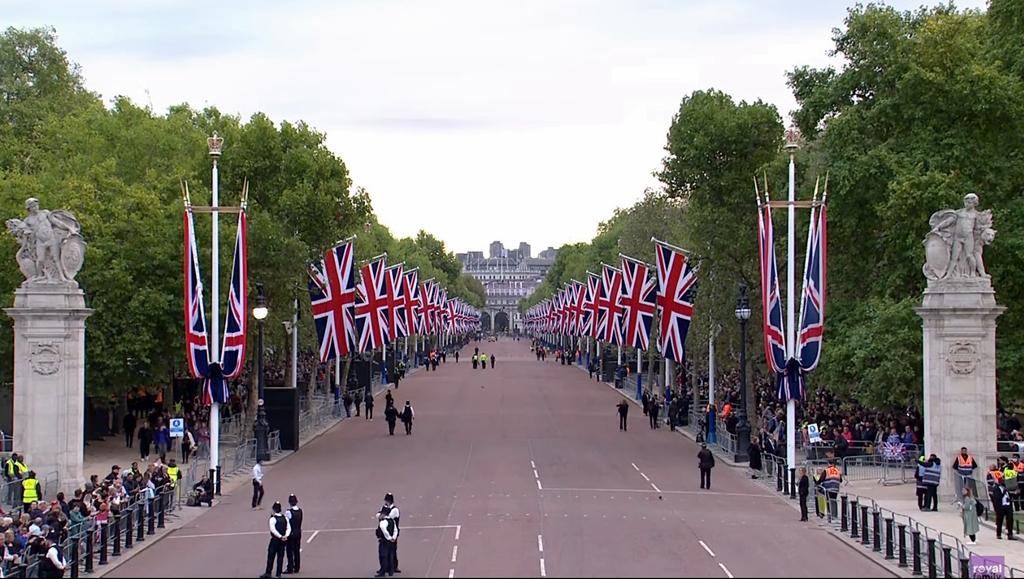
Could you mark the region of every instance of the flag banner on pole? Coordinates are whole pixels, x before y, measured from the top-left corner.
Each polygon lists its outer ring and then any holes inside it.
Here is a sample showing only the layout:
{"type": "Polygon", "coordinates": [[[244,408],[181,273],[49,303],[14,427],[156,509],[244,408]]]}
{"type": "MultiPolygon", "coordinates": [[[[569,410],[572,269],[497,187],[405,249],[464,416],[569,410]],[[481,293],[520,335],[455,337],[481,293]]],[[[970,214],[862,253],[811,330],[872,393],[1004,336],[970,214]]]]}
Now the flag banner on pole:
{"type": "Polygon", "coordinates": [[[347,241],[325,252],[319,266],[311,264],[309,286],[313,316],[318,335],[320,359],[323,363],[330,359],[343,357],[355,349],[357,342],[355,315],[356,296],[353,241],[347,241]]]}
{"type": "Polygon", "coordinates": [[[388,330],[388,312],[385,256],[361,266],[361,278],[356,287],[356,297],[355,320],[356,318],[359,351],[368,352],[387,345],[390,341],[388,330]]]}
{"type": "Polygon", "coordinates": [[[406,324],[409,334],[422,334],[422,325],[420,317],[420,310],[421,306],[420,297],[420,292],[418,280],[418,270],[414,268],[405,272],[404,281],[404,292],[405,306],[406,324]]]}
{"type": "Polygon", "coordinates": [[[597,337],[597,333],[596,329],[598,316],[598,298],[600,291],[601,280],[600,275],[587,271],[587,283],[585,291],[583,324],[581,330],[581,335],[591,337],[597,337]]]}
{"type": "Polygon", "coordinates": [[[248,274],[247,259],[247,218],[244,210],[239,212],[235,246],[228,298],[225,328],[220,359],[224,378],[234,379],[241,375],[245,362],[248,312],[247,307],[248,274]]]}
{"type": "Polygon", "coordinates": [[[799,397],[799,384],[793,384],[786,378],[787,368],[787,354],[785,333],[776,257],[771,209],[767,203],[762,205],[758,197],[759,249],[762,289],[763,329],[766,355],[769,371],[776,374],[777,392],[779,399],[786,401],[799,397]]]}
{"type": "Polygon", "coordinates": [[[190,371],[195,378],[205,378],[209,373],[209,340],[206,323],[202,278],[201,278],[195,234],[194,219],[190,208],[186,206],[184,213],[184,247],[185,336],[187,360],[190,371]]]}
{"type": "Polygon", "coordinates": [[[573,317],[572,331],[573,335],[580,337],[586,336],[585,328],[586,304],[586,286],[581,282],[572,279],[573,289],[573,302],[572,306],[573,310],[573,317]]]}
{"type": "Polygon", "coordinates": [[[693,291],[696,281],[696,274],[685,254],[655,239],[656,249],[658,284],[657,303],[659,311],[659,324],[658,347],[663,356],[680,364],[684,363],[685,353],[685,344],[693,312],[693,291]]]}
{"type": "Polygon", "coordinates": [[[599,328],[601,332],[600,341],[615,345],[623,345],[622,324],[622,272],[610,266],[602,264],[602,280],[598,306],[600,313],[599,328]]]}
{"type": "Polygon", "coordinates": [[[398,264],[385,269],[385,280],[386,300],[388,308],[388,334],[391,342],[409,334],[406,323],[404,265],[398,264]]]}
{"type": "Polygon", "coordinates": [[[421,335],[430,335],[432,332],[432,327],[430,321],[431,295],[433,279],[428,279],[421,283],[418,293],[419,303],[419,331],[421,335]]]}
{"type": "Polygon", "coordinates": [[[823,202],[820,208],[811,210],[810,238],[803,286],[798,344],[799,357],[801,370],[805,373],[812,372],[820,362],[822,349],[825,304],[826,250],[826,207],[823,202]]]}
{"type": "Polygon", "coordinates": [[[624,344],[642,350],[648,350],[650,336],[657,304],[656,299],[656,284],[649,274],[649,269],[646,264],[626,256],[621,256],[622,262],[622,282],[623,292],[621,300],[623,315],[623,322],[624,344]]]}

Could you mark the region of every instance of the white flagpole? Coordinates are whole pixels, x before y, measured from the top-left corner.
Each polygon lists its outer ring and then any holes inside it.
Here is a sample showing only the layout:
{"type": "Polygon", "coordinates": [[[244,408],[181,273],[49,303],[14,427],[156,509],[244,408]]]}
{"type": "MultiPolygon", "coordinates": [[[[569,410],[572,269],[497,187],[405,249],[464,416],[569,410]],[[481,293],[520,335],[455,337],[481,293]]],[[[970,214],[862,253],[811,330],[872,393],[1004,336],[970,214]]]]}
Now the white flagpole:
{"type": "Polygon", "coordinates": [[[293,304],[292,339],[292,351],[291,355],[292,377],[292,388],[297,390],[298,381],[297,377],[298,363],[297,349],[298,347],[298,331],[299,309],[299,301],[297,297],[293,304]]]}
{"type": "MultiPolygon", "coordinates": [[[[218,159],[221,153],[220,145],[215,148],[211,146],[209,152],[212,162],[212,196],[211,200],[212,214],[212,237],[211,241],[212,257],[211,301],[212,305],[211,327],[208,358],[211,364],[219,362],[220,351],[219,280],[219,176],[218,159]]],[[[215,494],[221,495],[219,455],[220,435],[220,404],[213,400],[210,411],[210,459],[209,468],[210,479],[214,484],[215,494]]],[[[215,131],[212,139],[219,139],[215,131]]],[[[213,141],[208,141],[208,146],[213,144],[213,141]]],[[[247,311],[242,315],[248,315],[247,311]]]]}
{"type": "MultiPolygon", "coordinates": [[[[788,221],[787,298],[787,364],[796,354],[795,295],[795,203],[796,199],[795,174],[795,152],[798,147],[794,141],[788,148],[790,153],[788,202],[788,221]]],[[[786,425],[788,477],[792,484],[796,461],[796,400],[792,398],[787,403],[786,425]]]]}

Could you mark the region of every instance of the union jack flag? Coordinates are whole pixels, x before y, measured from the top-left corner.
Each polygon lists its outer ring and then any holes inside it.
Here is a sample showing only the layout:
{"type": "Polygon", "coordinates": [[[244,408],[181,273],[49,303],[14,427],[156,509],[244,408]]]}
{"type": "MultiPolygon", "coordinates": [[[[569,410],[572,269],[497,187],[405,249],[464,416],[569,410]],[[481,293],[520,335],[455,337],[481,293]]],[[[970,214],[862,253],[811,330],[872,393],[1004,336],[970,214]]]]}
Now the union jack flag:
{"type": "Polygon", "coordinates": [[[388,309],[388,335],[392,341],[410,334],[406,324],[405,293],[405,283],[402,263],[389,267],[385,271],[386,298],[388,309]]]}
{"type": "Polygon", "coordinates": [[[435,305],[436,309],[437,323],[438,332],[441,333],[448,331],[450,322],[449,318],[447,289],[441,289],[437,293],[437,301],[435,305]]]}
{"type": "Polygon", "coordinates": [[[598,303],[600,318],[598,322],[598,329],[600,333],[599,339],[604,342],[617,345],[623,345],[622,322],[622,272],[610,266],[602,264],[602,280],[598,303]]]}
{"type": "Polygon", "coordinates": [[[404,281],[405,321],[409,334],[422,334],[422,329],[420,314],[421,303],[420,300],[420,293],[418,279],[418,270],[415,268],[405,272],[404,281]]]}
{"type": "Polygon", "coordinates": [[[573,299],[572,305],[573,317],[572,332],[574,335],[582,337],[588,335],[585,331],[585,316],[586,288],[583,283],[573,280],[573,289],[572,293],[573,299]]]}
{"type": "Polygon", "coordinates": [[[185,328],[186,353],[189,370],[195,378],[205,378],[210,374],[209,345],[206,322],[202,280],[200,272],[193,215],[187,206],[184,212],[184,243],[185,247],[184,258],[185,328]]]}
{"type": "MultiPolygon", "coordinates": [[[[228,300],[228,308],[220,360],[224,378],[233,379],[241,375],[245,362],[245,354],[247,327],[247,298],[248,278],[247,255],[247,218],[244,210],[239,213],[233,262],[228,300]]],[[[215,400],[220,403],[226,402],[227,395],[224,400],[215,400]]],[[[227,386],[225,382],[223,391],[227,393],[227,386]]]]}
{"type": "Polygon", "coordinates": [[[649,350],[649,340],[657,304],[655,281],[650,279],[648,265],[622,255],[622,278],[623,294],[621,301],[624,317],[623,322],[624,340],[626,344],[641,350],[649,350]]]}
{"type": "Polygon", "coordinates": [[[825,302],[826,252],[826,209],[824,202],[817,211],[813,207],[811,213],[811,222],[802,298],[798,343],[798,347],[801,370],[805,373],[813,371],[821,359],[825,302]]]}
{"type": "Polygon", "coordinates": [[[787,363],[786,341],[778,276],[773,229],[770,206],[766,203],[762,205],[759,197],[759,249],[762,286],[762,297],[764,336],[767,363],[770,371],[777,375],[777,394],[782,401],[802,397],[799,384],[790,384],[786,377],[787,363]]]}
{"type": "Polygon", "coordinates": [[[658,287],[657,301],[660,317],[658,345],[663,356],[678,363],[683,363],[685,359],[685,343],[693,311],[693,290],[696,280],[696,275],[685,255],[660,242],[656,242],[656,252],[658,275],[658,287]]]}
{"type": "Polygon", "coordinates": [[[597,338],[597,333],[596,328],[599,315],[598,304],[598,298],[600,290],[601,279],[599,275],[588,271],[587,285],[584,291],[583,315],[582,320],[581,335],[593,337],[597,338]]]}
{"type": "Polygon", "coordinates": [[[319,340],[319,350],[321,363],[337,357],[343,357],[353,350],[357,342],[355,315],[356,296],[353,241],[348,241],[325,252],[319,268],[314,264],[310,266],[310,274],[309,287],[313,316],[319,340]]]}
{"type": "Polygon", "coordinates": [[[424,335],[429,335],[433,333],[432,314],[432,306],[433,300],[432,296],[433,288],[433,279],[431,278],[422,283],[418,295],[420,302],[420,332],[424,335]]]}
{"type": "Polygon", "coordinates": [[[373,350],[387,345],[390,341],[388,330],[388,310],[385,266],[385,260],[383,256],[361,267],[361,278],[356,287],[357,302],[355,316],[359,338],[359,350],[364,352],[373,350]]]}

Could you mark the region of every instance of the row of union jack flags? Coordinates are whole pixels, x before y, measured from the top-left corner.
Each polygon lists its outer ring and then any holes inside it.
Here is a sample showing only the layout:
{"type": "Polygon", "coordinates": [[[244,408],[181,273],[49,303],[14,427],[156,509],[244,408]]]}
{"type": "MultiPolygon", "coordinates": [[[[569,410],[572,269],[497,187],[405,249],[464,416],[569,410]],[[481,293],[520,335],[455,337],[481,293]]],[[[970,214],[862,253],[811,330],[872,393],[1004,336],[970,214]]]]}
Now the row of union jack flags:
{"type": "Polygon", "coordinates": [[[357,282],[354,258],[354,239],[349,239],[326,251],[320,263],[311,265],[309,284],[312,309],[319,341],[319,354],[322,362],[347,355],[351,352],[366,352],[385,346],[396,339],[412,335],[451,334],[466,333],[479,327],[479,310],[456,298],[448,298],[448,291],[433,279],[419,282],[417,269],[404,270],[403,264],[387,266],[385,254],[374,258],[360,268],[357,282]]]}
{"type": "MultiPolygon", "coordinates": [[[[780,400],[802,400],[805,395],[805,375],[816,368],[821,358],[824,325],[827,240],[827,226],[826,211],[827,181],[820,205],[812,206],[804,277],[801,297],[800,314],[794,356],[788,357],[787,342],[779,283],[771,210],[766,187],[764,203],[762,203],[760,192],[756,191],[758,204],[759,250],[762,284],[762,300],[765,349],[769,370],[776,375],[777,395],[780,400]]],[[[815,185],[814,199],[818,197],[818,184],[815,185]]]]}
{"type": "Polygon", "coordinates": [[[525,326],[537,332],[594,338],[603,342],[645,350],[649,349],[655,311],[659,311],[660,319],[657,347],[664,357],[679,362],[684,362],[684,347],[693,311],[693,298],[696,285],[696,271],[683,251],[655,239],[656,253],[656,275],[652,277],[647,264],[627,256],[621,256],[621,268],[603,264],[601,274],[587,272],[587,283],[573,280],[550,298],[527,310],[525,326]]]}
{"type": "Polygon", "coordinates": [[[204,380],[203,399],[205,404],[227,402],[229,395],[227,380],[237,378],[241,373],[245,364],[245,353],[247,330],[246,293],[248,286],[247,239],[247,219],[244,208],[239,213],[224,329],[219,359],[220,363],[211,363],[209,337],[207,331],[203,285],[199,263],[193,214],[187,195],[184,220],[185,249],[184,253],[185,329],[186,356],[189,369],[193,376],[204,380]]]}

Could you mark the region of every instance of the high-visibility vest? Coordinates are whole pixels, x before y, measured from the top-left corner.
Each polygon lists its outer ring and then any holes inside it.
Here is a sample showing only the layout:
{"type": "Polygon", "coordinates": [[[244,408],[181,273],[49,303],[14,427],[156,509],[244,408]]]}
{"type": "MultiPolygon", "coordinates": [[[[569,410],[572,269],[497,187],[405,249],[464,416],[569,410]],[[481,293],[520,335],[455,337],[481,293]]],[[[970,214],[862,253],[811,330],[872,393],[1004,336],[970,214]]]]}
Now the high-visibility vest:
{"type": "Polygon", "coordinates": [[[973,462],[973,458],[970,454],[965,459],[962,455],[958,455],[956,461],[955,468],[960,475],[965,476],[969,476],[972,470],[971,466],[973,462]]]}
{"type": "Polygon", "coordinates": [[[171,483],[172,489],[175,485],[179,478],[179,467],[168,467],[168,473],[171,483]]]}
{"type": "Polygon", "coordinates": [[[39,495],[37,490],[38,482],[35,478],[28,478],[23,481],[23,503],[28,503],[40,500],[39,499],[39,495]]]}
{"type": "Polygon", "coordinates": [[[1014,469],[1019,473],[1024,471],[1024,461],[1020,462],[1019,462],[1014,465],[1014,469]]]}
{"type": "Polygon", "coordinates": [[[840,491],[842,473],[836,466],[831,466],[827,468],[825,475],[825,480],[820,484],[826,491],[835,492],[840,491]]]}
{"type": "Polygon", "coordinates": [[[29,469],[28,468],[23,462],[19,461],[15,462],[16,463],[14,464],[17,469],[17,474],[19,475],[27,473],[29,469]]]}
{"type": "Polygon", "coordinates": [[[1005,483],[1004,483],[1008,490],[1014,491],[1018,488],[1017,473],[1015,469],[1009,465],[1003,470],[1003,476],[1005,483]]]}
{"type": "Polygon", "coordinates": [[[9,458],[5,463],[5,473],[9,476],[14,476],[17,472],[17,467],[14,461],[9,458]]]}

